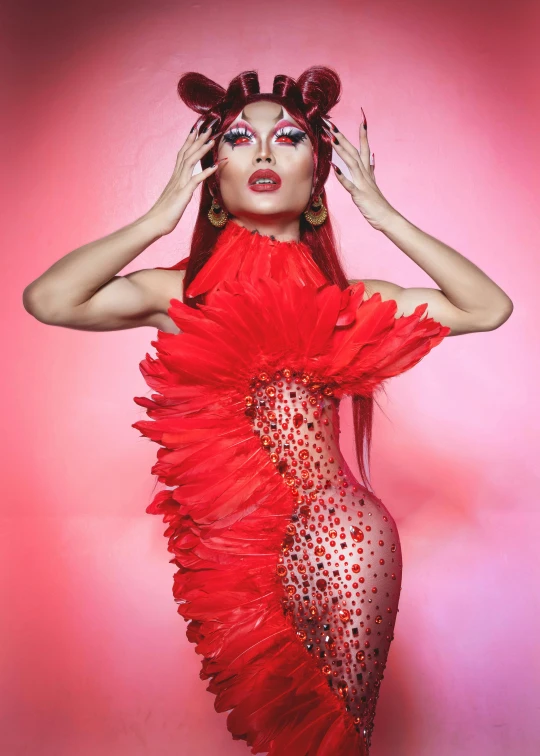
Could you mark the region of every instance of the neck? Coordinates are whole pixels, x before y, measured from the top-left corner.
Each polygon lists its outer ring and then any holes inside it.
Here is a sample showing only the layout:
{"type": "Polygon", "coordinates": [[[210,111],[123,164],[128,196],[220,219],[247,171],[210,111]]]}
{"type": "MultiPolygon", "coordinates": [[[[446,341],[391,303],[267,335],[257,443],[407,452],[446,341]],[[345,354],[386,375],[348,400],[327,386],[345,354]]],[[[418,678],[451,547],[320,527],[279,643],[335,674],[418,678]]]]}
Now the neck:
{"type": "Polygon", "coordinates": [[[298,218],[294,218],[289,221],[274,221],[258,215],[257,219],[233,217],[228,221],[245,228],[250,231],[255,231],[264,236],[272,237],[278,241],[293,242],[300,242],[300,226],[298,218]]]}

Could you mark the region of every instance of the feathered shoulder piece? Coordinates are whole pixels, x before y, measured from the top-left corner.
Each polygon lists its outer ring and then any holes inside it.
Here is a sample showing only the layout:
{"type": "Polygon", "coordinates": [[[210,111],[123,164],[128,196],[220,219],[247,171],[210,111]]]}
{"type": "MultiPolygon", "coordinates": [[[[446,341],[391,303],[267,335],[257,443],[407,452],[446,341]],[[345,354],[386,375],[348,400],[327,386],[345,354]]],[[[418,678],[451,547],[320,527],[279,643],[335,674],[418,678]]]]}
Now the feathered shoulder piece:
{"type": "Polygon", "coordinates": [[[428,304],[421,304],[408,316],[395,317],[397,305],[394,300],[382,301],[378,293],[363,301],[364,284],[360,282],[342,291],[335,285],[327,285],[319,289],[309,285],[303,285],[293,278],[278,282],[268,277],[255,281],[224,281],[211,294],[207,303],[195,309],[173,298],[168,313],[182,334],[158,333],[158,340],[151,343],[161,356],[157,363],[148,356],[143,368],[146,378],[160,373],[159,389],[164,389],[162,381],[173,387],[177,395],[191,386],[204,394],[204,390],[225,391],[236,390],[242,395],[253,376],[261,372],[274,372],[285,366],[311,375],[314,381],[328,387],[336,397],[355,393],[370,395],[378,384],[413,367],[450,332],[449,328],[424,315],[428,304]]]}
{"type": "Polygon", "coordinates": [[[277,370],[284,365],[312,374],[316,381],[332,386],[334,395],[341,396],[346,393],[372,394],[378,384],[413,367],[452,330],[426,315],[427,303],[418,305],[412,314],[396,318],[397,304],[395,300],[382,301],[379,292],[366,299],[364,283],[360,282],[343,290],[329,283],[313,259],[310,248],[305,243],[277,241],[229,221],[220,235],[210,258],[186,290],[187,298],[206,293],[206,303],[194,309],[173,298],[168,313],[183,334],[158,333],[158,352],[169,354],[177,374],[174,383],[193,382],[195,370],[201,386],[210,383],[216,387],[229,381],[240,389],[256,372],[277,370]]]}

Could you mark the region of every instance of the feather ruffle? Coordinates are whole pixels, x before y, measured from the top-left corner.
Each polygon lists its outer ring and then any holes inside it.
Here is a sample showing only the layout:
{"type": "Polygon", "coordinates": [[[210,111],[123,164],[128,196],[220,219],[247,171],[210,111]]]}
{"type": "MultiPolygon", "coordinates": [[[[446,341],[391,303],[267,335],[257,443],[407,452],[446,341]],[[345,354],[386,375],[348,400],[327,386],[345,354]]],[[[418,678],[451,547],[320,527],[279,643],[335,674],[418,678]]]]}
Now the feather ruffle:
{"type": "Polygon", "coordinates": [[[275,240],[256,231],[252,232],[234,222],[229,222],[220,233],[210,258],[191,283],[186,292],[187,298],[193,298],[218,288],[224,280],[256,280],[260,277],[269,277],[278,282],[293,279],[302,284],[310,284],[316,287],[325,285],[327,280],[313,259],[310,248],[304,242],[287,242],[275,240]]]}
{"type": "Polygon", "coordinates": [[[223,281],[198,309],[173,299],[168,313],[182,333],[158,333],[155,358],[147,354],[139,366],[153,397],[136,397],[134,402],[145,408],[150,419],[132,425],[160,446],[152,473],[173,489],[159,491],[146,511],[163,517],[176,571],[173,590],[180,614],[188,621],[187,636],[202,656],[201,678],[209,680],[208,690],[216,695],[215,710],[229,713],[226,724],[234,739],[244,739],[254,752],[275,756],[367,756],[367,746],[351,716],[299,640],[291,620],[283,611],[284,588],[276,569],[283,539],[294,506],[289,489],[262,446],[245,411],[250,381],[261,372],[287,368],[308,373],[338,397],[346,393],[372,393],[381,382],[412,367],[450,331],[432,319],[422,317],[428,305],[420,305],[412,315],[395,319],[396,302],[382,302],[378,294],[363,302],[364,288],[362,282],[344,291],[330,284],[321,288],[292,277],[278,281],[265,277],[255,280],[223,281]]]}

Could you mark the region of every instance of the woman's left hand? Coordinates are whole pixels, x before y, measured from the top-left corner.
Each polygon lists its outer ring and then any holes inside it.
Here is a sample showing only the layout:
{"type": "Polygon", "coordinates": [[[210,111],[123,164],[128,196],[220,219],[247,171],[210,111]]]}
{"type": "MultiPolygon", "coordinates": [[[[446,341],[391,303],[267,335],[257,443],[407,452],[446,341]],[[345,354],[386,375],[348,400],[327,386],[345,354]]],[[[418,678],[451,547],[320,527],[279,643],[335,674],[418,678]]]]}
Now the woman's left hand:
{"type": "Polygon", "coordinates": [[[381,230],[389,214],[397,212],[384,197],[376,183],[374,172],[376,166],[370,164],[370,149],[367,134],[367,122],[362,108],[364,119],[359,128],[360,136],[360,151],[342,134],[332,122],[326,119],[333,129],[325,129],[332,140],[333,147],[348,167],[352,177],[352,181],[346,178],[342,172],[333,164],[337,179],[351,195],[354,203],[373,228],[381,230]]]}

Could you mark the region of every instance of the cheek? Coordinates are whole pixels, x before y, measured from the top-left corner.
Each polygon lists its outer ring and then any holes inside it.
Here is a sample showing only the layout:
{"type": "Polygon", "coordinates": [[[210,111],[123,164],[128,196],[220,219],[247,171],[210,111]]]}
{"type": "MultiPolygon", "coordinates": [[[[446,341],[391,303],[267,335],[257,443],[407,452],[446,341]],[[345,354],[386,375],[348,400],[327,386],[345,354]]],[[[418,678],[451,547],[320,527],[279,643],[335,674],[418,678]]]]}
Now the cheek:
{"type": "Polygon", "coordinates": [[[234,162],[229,159],[223,163],[221,168],[218,168],[218,174],[217,178],[222,196],[228,203],[236,202],[245,189],[246,177],[246,171],[245,167],[239,166],[237,162],[234,162]]]}
{"type": "Polygon", "coordinates": [[[304,150],[298,156],[298,160],[297,162],[299,171],[303,171],[305,173],[309,173],[313,171],[314,165],[314,156],[312,151],[304,150]]]}
{"type": "Polygon", "coordinates": [[[293,182],[304,181],[311,180],[313,176],[314,164],[313,156],[310,152],[304,155],[298,155],[298,159],[290,163],[283,175],[285,176],[293,182]]]}
{"type": "Polygon", "coordinates": [[[221,169],[217,169],[221,173],[220,177],[221,181],[229,186],[239,188],[245,181],[246,169],[236,161],[230,159],[223,162],[221,169]]]}

